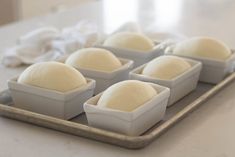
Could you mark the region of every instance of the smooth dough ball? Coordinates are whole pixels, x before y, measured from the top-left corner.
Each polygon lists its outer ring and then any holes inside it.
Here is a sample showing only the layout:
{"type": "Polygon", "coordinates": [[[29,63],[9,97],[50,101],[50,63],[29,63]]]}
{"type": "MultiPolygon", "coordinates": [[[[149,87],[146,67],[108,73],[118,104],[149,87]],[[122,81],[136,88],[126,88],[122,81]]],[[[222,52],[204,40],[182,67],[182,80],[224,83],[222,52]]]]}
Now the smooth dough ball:
{"type": "Polygon", "coordinates": [[[23,72],[18,79],[18,83],[26,84],[39,87],[57,91],[62,92],[66,92],[80,87],[86,84],[86,80],[81,73],[72,67],[69,66],[62,63],[56,62],[44,62],[40,63],[37,63],[30,66],[26,69],[23,72]]]}
{"type": "Polygon", "coordinates": [[[215,59],[222,60],[226,60],[231,54],[231,52],[229,48],[223,42],[216,40],[212,38],[206,37],[196,37],[188,40],[186,40],[176,45],[176,46],[173,51],[174,55],[175,54],[187,56],[202,57],[215,59]]]}
{"type": "Polygon", "coordinates": [[[152,40],[146,36],[142,34],[129,32],[123,32],[121,33],[117,33],[111,36],[106,40],[105,39],[104,46],[106,46],[119,48],[135,50],[143,52],[147,52],[154,49],[154,44],[152,40]]]}
{"type": "Polygon", "coordinates": [[[105,107],[117,110],[123,111],[130,112],[134,110],[140,106],[144,104],[158,94],[157,93],[156,91],[152,86],[147,83],[135,80],[126,80],[128,81],[123,81],[115,84],[111,86],[107,89],[104,92],[101,96],[97,104],[98,106],[105,107]]]}
{"type": "Polygon", "coordinates": [[[160,56],[149,62],[145,67],[142,72],[143,75],[149,76],[155,78],[166,80],[168,80],[172,79],[188,70],[189,69],[191,68],[191,65],[186,61],[179,57],[173,56],[160,56]]]}
{"type": "Polygon", "coordinates": [[[98,48],[84,48],[86,49],[82,49],[75,52],[69,56],[65,63],[72,66],[76,68],[84,68],[88,69],[101,71],[110,72],[121,67],[122,65],[119,59],[113,54],[109,51],[104,49],[98,48]]]}

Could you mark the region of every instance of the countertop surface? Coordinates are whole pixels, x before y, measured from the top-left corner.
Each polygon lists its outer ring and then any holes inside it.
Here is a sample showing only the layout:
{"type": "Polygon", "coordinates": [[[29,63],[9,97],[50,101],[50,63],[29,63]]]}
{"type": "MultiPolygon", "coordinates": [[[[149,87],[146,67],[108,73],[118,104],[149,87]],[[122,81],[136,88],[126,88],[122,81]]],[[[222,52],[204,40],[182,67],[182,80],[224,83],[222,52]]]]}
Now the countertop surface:
{"type": "MultiPolygon", "coordinates": [[[[183,157],[235,157],[235,144],[235,126],[234,122],[235,118],[235,98],[234,94],[235,90],[235,83],[232,83],[221,91],[195,111],[144,149],[136,150],[130,150],[107,144],[102,143],[87,139],[70,135],[44,128],[0,117],[0,157],[37,157],[46,156],[50,157],[54,156],[59,157],[96,156],[110,157],[115,156],[134,156],[183,157]]],[[[1,53],[4,48],[14,45],[18,37],[23,34],[38,27],[51,25],[60,28],[73,25],[79,21],[84,19],[93,21],[99,26],[99,30],[106,33],[112,32],[120,25],[128,21],[132,21],[140,23],[141,27],[145,29],[152,29],[159,31],[171,32],[181,34],[188,36],[202,35],[215,37],[227,43],[231,48],[235,48],[235,38],[233,34],[235,26],[235,19],[234,15],[235,5],[235,1],[231,0],[177,0],[173,1],[167,0],[136,0],[123,1],[105,0],[102,2],[97,2],[55,14],[39,17],[29,20],[5,26],[0,28],[0,47],[1,53]]],[[[19,74],[25,67],[12,69],[0,65],[0,90],[6,89],[7,85],[6,80],[19,74]]]]}

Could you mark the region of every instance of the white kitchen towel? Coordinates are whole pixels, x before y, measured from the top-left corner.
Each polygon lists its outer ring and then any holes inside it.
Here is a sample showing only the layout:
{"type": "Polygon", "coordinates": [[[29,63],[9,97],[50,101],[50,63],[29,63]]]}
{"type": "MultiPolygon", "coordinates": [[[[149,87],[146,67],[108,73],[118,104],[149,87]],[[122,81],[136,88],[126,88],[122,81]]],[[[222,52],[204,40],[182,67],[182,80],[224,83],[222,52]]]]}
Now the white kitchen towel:
{"type": "Polygon", "coordinates": [[[3,56],[2,63],[6,66],[11,67],[15,67],[19,66],[23,64],[32,64],[38,62],[55,60],[59,60],[65,56],[67,56],[73,52],[81,48],[93,46],[98,39],[98,34],[97,27],[94,23],[86,21],[81,21],[76,25],[72,27],[68,27],[61,30],[61,31],[56,28],[52,27],[45,27],[37,29],[27,33],[19,38],[16,45],[13,47],[5,50],[3,56]]]}

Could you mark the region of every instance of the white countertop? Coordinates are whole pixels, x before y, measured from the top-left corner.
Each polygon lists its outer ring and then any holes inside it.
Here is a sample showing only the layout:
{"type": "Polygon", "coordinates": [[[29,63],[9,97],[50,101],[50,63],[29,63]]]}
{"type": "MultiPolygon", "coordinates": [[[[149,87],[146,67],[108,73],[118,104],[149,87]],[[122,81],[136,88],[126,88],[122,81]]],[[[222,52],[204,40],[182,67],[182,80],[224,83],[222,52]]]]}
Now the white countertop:
{"type": "MultiPolygon", "coordinates": [[[[235,83],[232,83],[190,115],[168,131],[144,149],[138,150],[130,150],[70,135],[44,128],[0,117],[0,157],[32,157],[51,156],[62,157],[93,156],[102,156],[106,157],[119,156],[137,156],[180,157],[235,157],[235,151],[234,147],[235,139],[235,126],[234,122],[235,116],[235,98],[234,94],[235,90],[235,83]]],[[[172,31],[184,34],[188,36],[199,35],[207,35],[218,38],[226,42],[231,48],[235,48],[235,38],[233,34],[235,26],[234,9],[235,11],[235,1],[231,0],[226,0],[222,1],[218,0],[197,0],[174,0],[182,5],[177,4],[178,10],[169,6],[170,1],[158,0],[154,2],[155,10],[151,0],[144,1],[149,4],[143,4],[144,0],[139,0],[138,14],[134,19],[142,24],[148,26],[155,23],[156,30],[172,31]],[[168,18],[172,18],[172,21],[164,20],[163,15],[168,18]],[[178,12],[178,16],[174,15],[178,12]]],[[[0,28],[0,50],[14,44],[18,36],[28,31],[44,25],[52,25],[61,28],[65,26],[74,25],[79,19],[90,19],[96,21],[102,30],[106,32],[114,30],[117,26],[110,24],[112,20],[117,20],[119,19],[104,16],[113,8],[107,8],[107,5],[98,2],[76,9],[70,10],[65,12],[38,18],[10,25],[0,28]]],[[[6,68],[0,65],[0,91],[7,88],[6,80],[20,73],[24,67],[15,69],[6,68]]],[[[133,18],[131,15],[130,19],[126,18],[119,20],[120,23],[133,18]]],[[[113,16],[119,14],[117,11],[113,16]]],[[[125,10],[125,7],[121,10],[125,10]]]]}

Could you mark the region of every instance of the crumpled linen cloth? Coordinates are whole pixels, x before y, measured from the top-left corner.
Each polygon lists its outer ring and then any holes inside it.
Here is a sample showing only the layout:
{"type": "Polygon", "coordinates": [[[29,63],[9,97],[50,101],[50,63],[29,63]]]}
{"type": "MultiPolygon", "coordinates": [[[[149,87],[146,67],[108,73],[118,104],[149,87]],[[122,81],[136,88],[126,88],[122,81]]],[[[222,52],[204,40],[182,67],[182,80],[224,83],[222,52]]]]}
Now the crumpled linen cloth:
{"type": "Polygon", "coordinates": [[[98,40],[99,36],[96,25],[90,22],[86,21],[80,21],[77,25],[60,30],[54,27],[43,27],[32,31],[27,33],[19,38],[16,45],[11,48],[6,49],[2,59],[2,63],[6,66],[11,67],[15,67],[19,66],[23,64],[31,64],[44,61],[60,60],[65,56],[67,56],[77,50],[82,48],[89,47],[93,46],[97,40],[98,40]]]}
{"type": "MultiPolygon", "coordinates": [[[[110,35],[104,34],[99,34],[98,30],[97,25],[88,21],[80,21],[77,25],[60,30],[54,27],[45,27],[37,29],[27,33],[19,38],[16,45],[14,47],[6,49],[3,56],[2,60],[2,64],[9,67],[17,67],[23,64],[31,64],[39,62],[56,60],[57,61],[62,61],[68,56],[72,53],[79,49],[93,46],[104,39],[110,35]]],[[[127,22],[119,27],[118,29],[111,34],[119,32],[137,32],[145,34],[155,41],[160,42],[156,48],[164,50],[182,40],[186,39],[187,37],[176,33],[168,32],[156,32],[152,26],[150,29],[142,29],[137,23],[133,22],[127,22]]]]}

